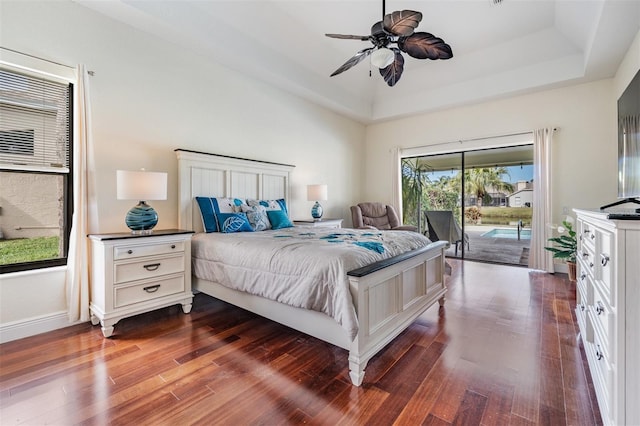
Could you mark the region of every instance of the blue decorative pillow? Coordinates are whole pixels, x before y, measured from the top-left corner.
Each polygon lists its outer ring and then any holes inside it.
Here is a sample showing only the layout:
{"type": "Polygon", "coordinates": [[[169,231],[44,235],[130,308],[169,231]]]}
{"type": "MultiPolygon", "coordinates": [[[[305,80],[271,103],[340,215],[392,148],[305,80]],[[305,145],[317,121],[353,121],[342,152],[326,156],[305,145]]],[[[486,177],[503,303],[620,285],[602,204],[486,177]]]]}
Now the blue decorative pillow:
{"type": "Polygon", "coordinates": [[[279,229],[286,228],[294,226],[287,216],[286,211],[282,210],[267,210],[267,215],[271,224],[272,229],[279,229]]]}
{"type": "Polygon", "coordinates": [[[219,232],[218,226],[215,215],[214,205],[213,200],[215,199],[208,197],[196,197],[196,200],[199,206],[203,223],[203,227],[206,233],[219,232]]]}
{"type": "Polygon", "coordinates": [[[265,207],[261,205],[249,206],[244,203],[241,207],[242,212],[246,213],[248,220],[252,227],[254,231],[263,231],[272,228],[268,218],[265,207]]]}
{"type": "Polygon", "coordinates": [[[218,226],[221,232],[225,233],[246,232],[253,232],[253,229],[248,221],[247,216],[243,213],[217,213],[216,216],[218,222],[218,226]]]}

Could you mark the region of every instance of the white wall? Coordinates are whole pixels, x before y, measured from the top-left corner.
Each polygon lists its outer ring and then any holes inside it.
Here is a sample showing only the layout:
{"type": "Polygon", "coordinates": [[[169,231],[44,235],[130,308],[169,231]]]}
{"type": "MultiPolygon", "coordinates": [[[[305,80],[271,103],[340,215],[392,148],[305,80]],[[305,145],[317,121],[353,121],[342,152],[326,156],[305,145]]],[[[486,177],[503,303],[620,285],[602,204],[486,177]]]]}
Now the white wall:
{"type": "MultiPolygon", "coordinates": [[[[327,183],[329,188],[329,200],[323,203],[326,217],[341,217],[349,221],[348,206],[356,200],[361,183],[353,177],[362,175],[361,158],[365,133],[363,125],[231,71],[190,52],[106,18],[80,5],[68,1],[44,2],[1,2],[0,38],[2,46],[69,65],[83,63],[95,73],[90,86],[91,91],[95,165],[91,192],[97,206],[99,216],[92,218],[91,232],[101,233],[127,231],[123,218],[134,202],[116,200],[115,175],[117,169],[169,171],[168,200],[151,202],[159,215],[158,228],[177,228],[177,162],[173,149],[180,148],[296,165],[292,178],[292,201],[290,207],[294,218],[309,218],[312,202],[306,201],[306,184],[327,183]]],[[[65,308],[63,273],[40,271],[35,274],[6,274],[0,277],[0,340],[8,335],[5,325],[49,315],[56,315],[65,308]]]]}
{"type": "Polygon", "coordinates": [[[396,145],[405,148],[424,146],[432,144],[521,132],[546,127],[556,127],[560,130],[554,133],[553,162],[553,213],[555,222],[561,220],[563,207],[596,207],[614,201],[617,195],[617,154],[616,111],[615,100],[612,93],[612,79],[552,90],[412,117],[406,119],[372,125],[367,128],[365,185],[364,190],[367,198],[391,201],[392,149],[396,145]]]}
{"type": "Polygon", "coordinates": [[[626,55],[617,71],[617,72],[614,78],[614,94],[615,100],[619,98],[633,78],[640,69],[640,31],[639,31],[626,55]]]}

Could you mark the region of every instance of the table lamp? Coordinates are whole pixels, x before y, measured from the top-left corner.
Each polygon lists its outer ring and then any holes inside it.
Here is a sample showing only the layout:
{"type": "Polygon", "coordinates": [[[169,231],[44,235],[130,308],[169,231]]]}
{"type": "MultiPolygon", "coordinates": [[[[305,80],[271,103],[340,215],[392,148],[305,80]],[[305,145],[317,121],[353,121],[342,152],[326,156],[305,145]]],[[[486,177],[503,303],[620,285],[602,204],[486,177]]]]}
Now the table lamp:
{"type": "Polygon", "coordinates": [[[117,170],[117,200],[139,200],[138,204],[129,210],[125,218],[125,222],[134,234],[150,234],[158,221],[158,217],[157,213],[151,206],[147,204],[148,200],[167,200],[167,173],[161,172],[148,172],[143,170],[139,171],[133,171],[117,170]]]}
{"type": "Polygon", "coordinates": [[[313,185],[307,185],[307,201],[316,201],[311,210],[312,217],[316,220],[321,220],[323,213],[323,209],[319,202],[327,200],[327,184],[317,184],[313,185]]]}

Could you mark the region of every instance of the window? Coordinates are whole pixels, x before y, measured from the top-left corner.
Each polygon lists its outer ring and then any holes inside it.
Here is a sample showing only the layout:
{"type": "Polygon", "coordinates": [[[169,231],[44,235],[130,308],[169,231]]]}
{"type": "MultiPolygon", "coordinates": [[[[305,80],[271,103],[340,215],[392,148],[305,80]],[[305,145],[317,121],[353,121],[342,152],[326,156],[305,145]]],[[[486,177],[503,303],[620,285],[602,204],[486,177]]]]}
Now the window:
{"type": "Polygon", "coordinates": [[[19,271],[66,264],[71,222],[72,205],[72,103],[73,85],[65,81],[29,73],[0,65],[0,273],[19,271]]]}

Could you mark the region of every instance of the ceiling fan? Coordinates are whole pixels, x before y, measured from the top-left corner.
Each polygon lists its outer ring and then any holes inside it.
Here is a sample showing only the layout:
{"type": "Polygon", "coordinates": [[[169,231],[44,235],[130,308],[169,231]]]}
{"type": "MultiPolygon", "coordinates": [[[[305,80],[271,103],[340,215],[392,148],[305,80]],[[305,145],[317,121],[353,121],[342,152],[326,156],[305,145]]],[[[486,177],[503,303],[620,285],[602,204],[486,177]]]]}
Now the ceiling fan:
{"type": "Polygon", "coordinates": [[[451,47],[440,38],[426,32],[414,32],[422,18],[422,13],[410,10],[396,11],[385,15],[385,0],[382,0],[382,20],[375,23],[371,29],[371,34],[366,36],[334,34],[324,34],[328,37],[332,38],[370,41],[374,46],[359,51],[351,58],[331,74],[331,78],[353,67],[367,57],[371,56],[371,63],[378,68],[381,75],[389,86],[393,86],[400,80],[404,67],[404,58],[400,52],[406,52],[409,56],[419,59],[448,59],[453,57],[451,47]],[[398,46],[389,48],[389,44],[395,44],[398,46]]]}

